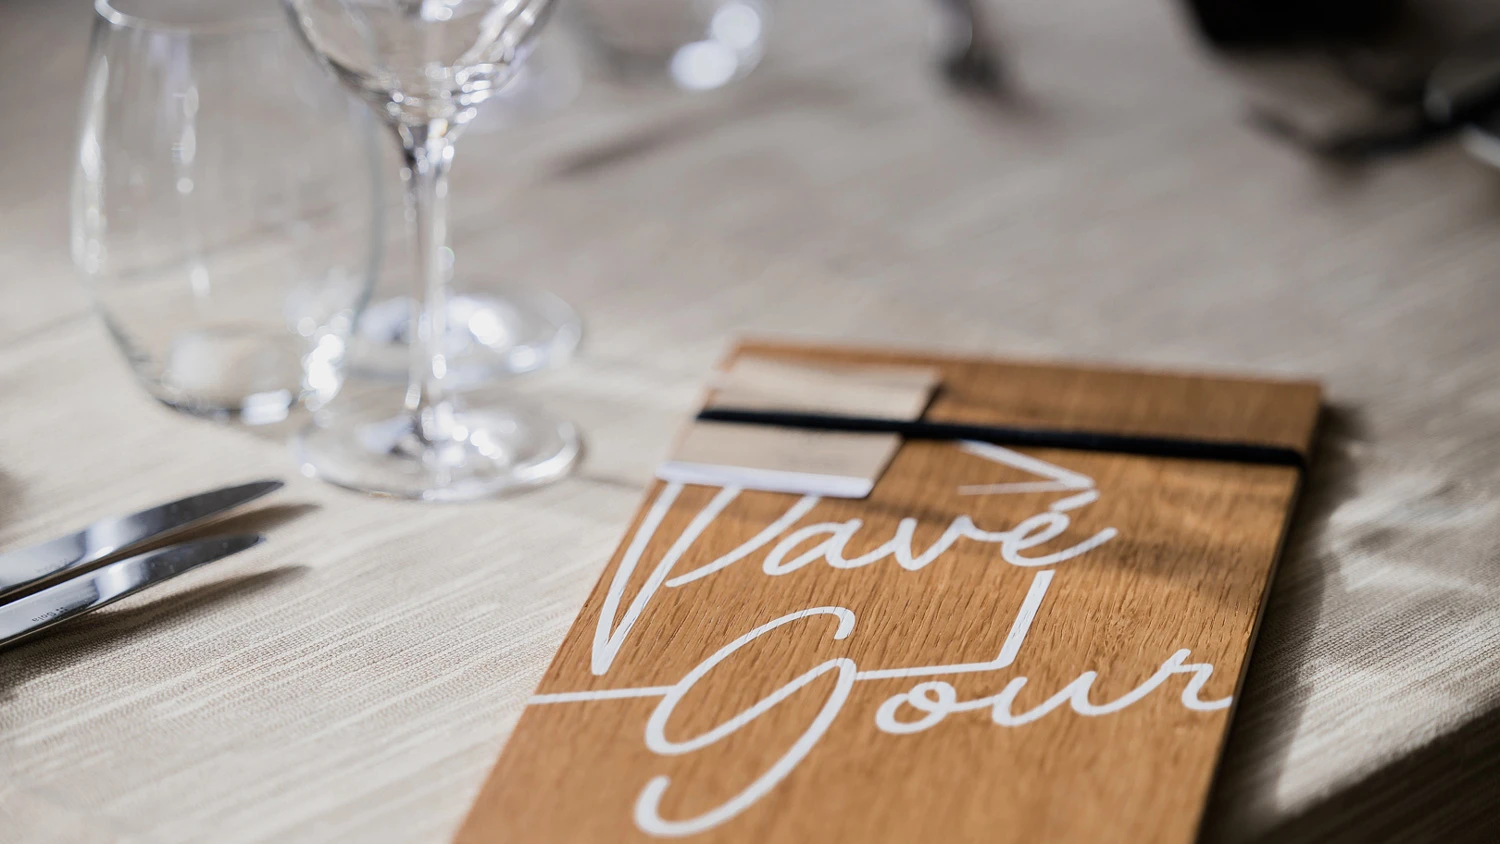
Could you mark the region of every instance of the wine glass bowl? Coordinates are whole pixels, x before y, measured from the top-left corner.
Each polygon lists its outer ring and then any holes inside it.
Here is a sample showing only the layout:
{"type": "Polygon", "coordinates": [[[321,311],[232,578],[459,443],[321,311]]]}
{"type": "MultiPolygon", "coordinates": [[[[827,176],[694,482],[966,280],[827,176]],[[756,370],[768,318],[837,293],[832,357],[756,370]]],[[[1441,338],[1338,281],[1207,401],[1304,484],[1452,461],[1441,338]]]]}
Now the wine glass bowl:
{"type": "Polygon", "coordinates": [[[568,473],[582,451],[573,425],[516,401],[466,401],[459,391],[449,359],[449,321],[453,313],[449,274],[447,205],[448,179],[456,139],[479,105],[499,91],[515,72],[551,8],[551,0],[282,0],[305,45],[350,89],[382,116],[401,144],[409,218],[412,222],[421,305],[411,343],[410,381],[400,402],[383,402],[378,394],[332,404],[296,441],[304,473],[359,491],[431,501],[466,501],[554,480],[568,473]]]}
{"type": "Polygon", "coordinates": [[[342,82],[396,123],[466,122],[473,108],[504,87],[549,14],[553,0],[285,0],[295,26],[314,53],[324,60],[342,82]]]}

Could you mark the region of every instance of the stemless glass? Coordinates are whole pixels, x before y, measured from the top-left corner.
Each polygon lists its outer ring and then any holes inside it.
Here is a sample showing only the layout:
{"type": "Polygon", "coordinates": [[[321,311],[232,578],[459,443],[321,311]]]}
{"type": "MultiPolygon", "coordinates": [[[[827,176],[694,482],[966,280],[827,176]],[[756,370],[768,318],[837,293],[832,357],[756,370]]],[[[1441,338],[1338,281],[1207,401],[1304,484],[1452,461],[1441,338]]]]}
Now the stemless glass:
{"type": "Polygon", "coordinates": [[[579,30],[615,75],[624,78],[651,79],[663,76],[678,88],[691,91],[718,89],[751,73],[764,55],[766,33],[770,19],[769,8],[764,0],[570,0],[569,11],[579,30]]]}
{"type": "Polygon", "coordinates": [[[97,310],[142,384],[157,399],[180,410],[253,424],[279,422],[299,399],[314,408],[326,402],[341,385],[343,352],[357,312],[369,292],[379,253],[378,138],[373,121],[305,55],[273,0],[97,0],[73,193],[72,246],[97,310]]]}
{"type": "Polygon", "coordinates": [[[351,489],[425,500],[473,500],[516,487],[549,481],[565,475],[581,451],[574,426],[524,404],[481,403],[458,395],[451,381],[445,346],[450,313],[447,256],[447,191],[454,141],[482,103],[505,87],[551,9],[551,0],[283,0],[294,25],[307,45],[347,87],[363,98],[394,131],[403,149],[403,178],[408,190],[423,303],[412,348],[411,375],[402,408],[392,408],[373,394],[357,402],[347,398],[297,440],[304,471],[351,489]]]}

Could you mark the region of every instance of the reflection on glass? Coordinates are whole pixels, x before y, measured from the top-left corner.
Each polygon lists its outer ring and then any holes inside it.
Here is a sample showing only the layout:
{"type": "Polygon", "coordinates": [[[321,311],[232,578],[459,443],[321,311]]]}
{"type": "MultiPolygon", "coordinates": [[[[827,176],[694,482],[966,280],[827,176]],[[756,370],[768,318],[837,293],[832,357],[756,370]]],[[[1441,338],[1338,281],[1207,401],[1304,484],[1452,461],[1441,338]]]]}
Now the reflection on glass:
{"type": "Polygon", "coordinates": [[[279,421],[299,399],[320,407],[339,389],[346,341],[370,284],[379,247],[377,148],[372,122],[306,58],[272,4],[222,0],[98,0],[74,181],[71,246],[98,311],[136,374],[152,396],[179,409],[256,424],[279,421]]]}
{"type": "Polygon", "coordinates": [[[351,489],[425,500],[469,500],[561,477],[572,465],[581,449],[573,426],[520,403],[467,400],[455,390],[446,346],[451,318],[447,210],[448,178],[457,137],[483,104],[509,83],[551,10],[550,0],[284,0],[295,27],[307,45],[347,87],[366,101],[394,132],[403,149],[403,178],[408,190],[422,306],[412,344],[410,382],[402,400],[387,402],[379,394],[337,404],[298,440],[304,471],[351,489]]]}

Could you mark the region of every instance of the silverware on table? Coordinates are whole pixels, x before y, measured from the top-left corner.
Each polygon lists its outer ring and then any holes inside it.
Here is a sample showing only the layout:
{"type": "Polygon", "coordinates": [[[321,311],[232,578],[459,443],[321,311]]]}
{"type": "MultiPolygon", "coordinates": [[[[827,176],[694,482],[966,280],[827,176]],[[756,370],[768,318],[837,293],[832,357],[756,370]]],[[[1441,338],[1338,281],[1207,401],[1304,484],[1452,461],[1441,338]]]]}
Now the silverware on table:
{"type": "Polygon", "coordinates": [[[0,605],[0,647],[59,623],[143,590],[200,565],[215,561],[258,544],[264,538],[259,535],[244,535],[188,542],[111,563],[0,605]]]}
{"type": "Polygon", "coordinates": [[[127,515],[101,519],[77,532],[39,544],[0,555],[0,599],[64,572],[95,563],[147,540],[164,536],[280,489],[284,483],[274,480],[264,480],[202,493],[127,515]]]}
{"type": "Polygon", "coordinates": [[[122,556],[150,541],[161,539],[279,489],[283,482],[267,480],[206,492],[124,516],[104,518],[73,534],[0,555],[0,646],[149,587],[188,570],[247,549],[263,539],[258,535],[243,535],[188,541],[110,562],[110,558],[122,556]]]}

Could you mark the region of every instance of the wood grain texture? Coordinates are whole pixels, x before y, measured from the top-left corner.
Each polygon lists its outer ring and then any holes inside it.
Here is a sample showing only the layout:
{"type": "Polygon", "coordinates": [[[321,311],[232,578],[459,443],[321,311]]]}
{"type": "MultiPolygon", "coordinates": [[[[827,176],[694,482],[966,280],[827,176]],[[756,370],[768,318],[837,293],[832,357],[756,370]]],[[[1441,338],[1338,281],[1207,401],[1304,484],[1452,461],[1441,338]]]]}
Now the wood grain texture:
{"type": "MultiPolygon", "coordinates": [[[[670,712],[654,697],[536,702],[529,706],[461,833],[461,843],[661,840],[633,818],[644,788],[655,776],[669,777],[658,816],[679,821],[707,815],[772,770],[839,692],[836,673],[828,672],[722,740],[680,755],[655,754],[642,739],[648,718],[661,711],[667,740],[688,743],[827,660],[852,659],[860,671],[981,663],[1002,652],[1017,613],[1040,577],[1053,578],[1013,665],[945,676],[960,702],[996,695],[1018,676],[1027,678],[1007,711],[1017,715],[1040,707],[1087,671],[1097,672],[1086,700],[1098,707],[1133,695],[1180,648],[1214,669],[1200,691],[1204,701],[1232,698],[1242,674],[1297,486],[1296,469],[1034,449],[1027,454],[1094,479],[1099,500],[1067,511],[1066,530],[1021,557],[1058,553],[1114,528],[1119,535],[1076,557],[1040,567],[999,560],[995,546],[963,537],[928,565],[910,570],[888,556],[858,568],[834,568],[824,558],[775,577],[761,567],[780,538],[810,524],[862,520],[839,551],[848,560],[869,553],[893,536],[901,519],[915,519],[912,549],[928,549],[960,516],[989,531],[1008,530],[1076,492],[964,495],[962,487],[1040,480],[947,443],[907,442],[866,501],[823,500],[754,553],[699,580],[657,589],[658,562],[723,491],[656,484],[539,687],[544,695],[671,686],[749,630],[809,607],[842,607],[858,621],[848,638],[834,637],[837,619],[827,614],[792,621],[743,646],[693,684],[670,712]],[[621,611],[643,593],[649,598],[613,663],[600,672],[598,629],[614,630],[621,611]],[[660,527],[647,527],[655,501],[678,494],[660,527]],[[638,562],[628,551],[650,535],[638,562]]],[[[888,676],[853,682],[829,729],[782,780],[743,810],[689,837],[696,841],[1192,841],[1231,711],[1187,709],[1183,689],[1190,675],[1178,674],[1118,712],[1088,716],[1064,706],[1022,725],[1000,724],[987,709],[948,713],[928,729],[904,735],[875,729],[876,712],[923,680],[888,676]]],[[[817,363],[877,361],[938,366],[944,379],[927,417],[1174,436],[1201,436],[1308,448],[1318,416],[1317,385],[1017,364],[897,353],[749,344],[740,351],[817,363]]],[[[799,502],[797,496],[745,491],[732,499],[665,575],[680,576],[740,548],[799,502]]],[[[796,558],[827,537],[811,536],[783,548],[796,558]]],[[[924,717],[908,703],[897,711],[903,723],[924,717]]]]}
{"type": "MultiPolygon", "coordinates": [[[[768,426],[724,424],[695,420],[685,425],[668,459],[656,469],[659,480],[710,485],[741,485],[760,490],[859,498],[866,496],[902,443],[897,434],[798,430],[768,426]]],[[[811,366],[804,363],[742,355],[728,362],[715,377],[704,406],[787,411],[798,410],[910,421],[920,418],[940,380],[938,371],[929,367],[811,366]]]]}
{"type": "Polygon", "coordinates": [[[1316,383],[1236,377],[1232,379],[1204,374],[1175,374],[1105,365],[1051,364],[933,354],[916,354],[888,349],[752,341],[741,345],[736,353],[763,357],[812,358],[829,362],[901,362],[942,368],[945,378],[941,392],[923,418],[930,421],[1000,425],[1277,446],[1308,454],[1319,409],[1320,388],[1316,383]]]}

